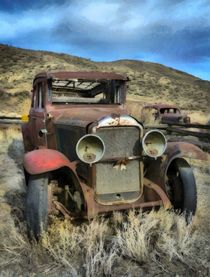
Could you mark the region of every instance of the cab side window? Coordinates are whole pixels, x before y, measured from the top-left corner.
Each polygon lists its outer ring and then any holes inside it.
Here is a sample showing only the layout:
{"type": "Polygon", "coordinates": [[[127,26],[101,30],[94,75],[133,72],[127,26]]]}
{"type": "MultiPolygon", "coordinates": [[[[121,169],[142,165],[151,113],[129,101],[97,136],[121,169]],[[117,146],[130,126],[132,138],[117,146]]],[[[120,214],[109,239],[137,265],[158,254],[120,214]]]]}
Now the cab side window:
{"type": "Polygon", "coordinates": [[[36,83],[33,88],[33,93],[31,107],[37,109],[43,109],[45,104],[44,91],[44,83],[40,82],[41,83],[36,83]]]}
{"type": "Polygon", "coordinates": [[[40,109],[43,109],[44,107],[44,88],[43,83],[38,83],[36,87],[37,89],[36,88],[37,102],[36,100],[37,104],[36,107],[40,109]]]}
{"type": "Polygon", "coordinates": [[[33,88],[32,93],[32,99],[31,106],[32,108],[36,108],[37,106],[37,90],[36,86],[37,88],[36,84],[33,88]]]}
{"type": "Polygon", "coordinates": [[[32,92],[32,97],[31,108],[35,108],[36,96],[36,92],[34,89],[32,92]]]}

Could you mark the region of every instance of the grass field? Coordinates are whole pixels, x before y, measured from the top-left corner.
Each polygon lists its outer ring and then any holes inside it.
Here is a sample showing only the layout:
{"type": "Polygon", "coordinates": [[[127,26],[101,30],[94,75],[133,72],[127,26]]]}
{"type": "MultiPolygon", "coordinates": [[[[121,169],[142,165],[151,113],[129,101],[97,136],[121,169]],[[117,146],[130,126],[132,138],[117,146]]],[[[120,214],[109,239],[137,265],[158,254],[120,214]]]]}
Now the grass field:
{"type": "Polygon", "coordinates": [[[209,244],[210,236],[210,203],[209,199],[210,191],[210,164],[195,160],[191,161],[195,174],[198,187],[198,210],[193,222],[190,226],[186,226],[183,218],[169,211],[161,210],[157,212],[153,211],[146,213],[131,211],[127,214],[115,213],[109,218],[100,217],[88,222],[76,224],[56,218],[51,218],[51,225],[48,233],[44,234],[42,240],[37,244],[36,242],[30,243],[27,237],[26,227],[24,219],[24,202],[25,190],[21,165],[23,150],[21,135],[18,128],[14,127],[0,131],[0,143],[1,147],[0,160],[2,165],[0,171],[0,268],[1,276],[38,276],[42,275],[47,276],[157,276],[210,276],[210,248],[209,244]]]}

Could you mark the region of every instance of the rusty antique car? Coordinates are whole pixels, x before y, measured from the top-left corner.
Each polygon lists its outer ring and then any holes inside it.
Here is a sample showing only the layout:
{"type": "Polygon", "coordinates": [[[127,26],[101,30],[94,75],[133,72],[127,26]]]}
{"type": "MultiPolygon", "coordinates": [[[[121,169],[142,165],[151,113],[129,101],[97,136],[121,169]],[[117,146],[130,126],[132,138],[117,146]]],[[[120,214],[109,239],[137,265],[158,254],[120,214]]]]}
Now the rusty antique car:
{"type": "Polygon", "coordinates": [[[150,105],[145,105],[142,109],[141,113],[141,117],[143,121],[146,121],[147,119],[149,112],[154,121],[157,121],[164,124],[171,123],[190,123],[190,117],[182,112],[178,107],[174,105],[164,104],[148,104],[150,105]]]}
{"type": "Polygon", "coordinates": [[[127,77],[113,73],[91,72],[43,72],[34,77],[32,93],[32,99],[28,122],[22,125],[22,130],[25,150],[24,161],[24,168],[27,188],[26,203],[26,218],[29,232],[36,237],[39,237],[42,227],[46,231],[50,214],[60,214],[67,218],[92,218],[99,214],[122,210],[145,208],[151,208],[163,206],[167,208],[171,207],[189,216],[194,214],[196,210],[196,185],[192,169],[186,159],[187,157],[202,158],[203,152],[197,147],[188,143],[167,143],[165,136],[159,130],[150,130],[146,132],[141,122],[128,114],[125,105],[127,81],[127,77]]]}

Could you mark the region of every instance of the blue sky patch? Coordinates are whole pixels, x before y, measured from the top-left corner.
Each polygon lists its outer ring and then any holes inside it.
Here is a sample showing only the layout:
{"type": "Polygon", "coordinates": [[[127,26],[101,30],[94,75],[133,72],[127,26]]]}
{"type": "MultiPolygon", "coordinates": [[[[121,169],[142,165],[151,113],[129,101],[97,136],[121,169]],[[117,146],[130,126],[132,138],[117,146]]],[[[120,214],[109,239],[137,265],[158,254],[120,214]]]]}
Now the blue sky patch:
{"type": "Polygon", "coordinates": [[[188,72],[201,78],[210,80],[210,2],[206,0],[198,0],[194,1],[186,0],[144,0],[140,1],[134,0],[127,1],[123,0],[79,0],[60,1],[52,0],[37,1],[21,0],[16,1],[10,0],[0,0],[0,43],[26,48],[40,50],[47,50],[76,55],[98,61],[111,61],[119,59],[137,59],[147,61],[156,62],[188,72]]]}

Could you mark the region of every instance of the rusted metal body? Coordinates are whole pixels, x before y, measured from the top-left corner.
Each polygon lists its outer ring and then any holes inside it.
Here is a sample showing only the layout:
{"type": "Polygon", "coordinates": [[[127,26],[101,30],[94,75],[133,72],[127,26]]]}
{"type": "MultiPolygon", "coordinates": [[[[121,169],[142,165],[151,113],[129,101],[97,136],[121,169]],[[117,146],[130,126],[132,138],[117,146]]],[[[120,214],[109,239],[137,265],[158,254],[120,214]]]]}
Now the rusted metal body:
{"type": "MultiPolygon", "coordinates": [[[[33,83],[32,100],[28,123],[23,124],[22,129],[25,149],[24,166],[26,174],[33,175],[47,173],[53,178],[61,178],[66,175],[74,188],[71,198],[78,202],[83,202],[80,212],[81,216],[90,218],[101,213],[138,208],[150,208],[162,205],[167,208],[171,205],[165,186],[167,168],[174,159],[182,157],[206,158],[203,152],[197,147],[190,144],[176,143],[169,143],[164,154],[156,159],[146,156],[141,145],[145,130],[141,122],[128,115],[125,104],[127,78],[118,74],[97,72],[61,72],[47,73],[43,72],[36,76],[33,83]],[[99,162],[86,164],[79,160],[76,150],[80,138],[88,134],[99,136],[104,141],[105,151],[99,162]],[[70,99],[66,96],[71,90],[78,95],[70,99]],[[53,101],[53,95],[55,89],[57,103],[53,101]],[[103,98],[98,98],[102,90],[103,98]]],[[[54,206],[68,216],[64,207],[54,200],[54,206]]]]}
{"type": "Polygon", "coordinates": [[[153,104],[149,105],[145,105],[142,109],[141,114],[142,118],[144,118],[146,112],[150,110],[152,110],[152,115],[154,118],[154,120],[158,120],[159,122],[164,124],[167,123],[167,124],[174,123],[190,123],[190,117],[182,113],[180,109],[176,106],[167,104],[153,104]]]}

